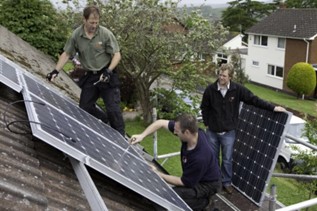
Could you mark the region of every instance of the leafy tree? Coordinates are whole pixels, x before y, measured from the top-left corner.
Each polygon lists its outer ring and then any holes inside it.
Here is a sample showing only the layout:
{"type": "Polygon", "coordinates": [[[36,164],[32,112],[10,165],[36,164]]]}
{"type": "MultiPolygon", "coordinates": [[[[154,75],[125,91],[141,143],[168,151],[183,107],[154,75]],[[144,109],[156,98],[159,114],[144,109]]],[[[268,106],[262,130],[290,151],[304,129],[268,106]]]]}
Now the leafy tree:
{"type": "Polygon", "coordinates": [[[243,85],[249,81],[248,75],[246,74],[244,69],[242,67],[241,61],[242,63],[241,57],[239,53],[235,52],[232,56],[231,58],[232,62],[231,62],[235,70],[235,74],[234,81],[235,81],[243,85]]]}
{"type": "MultiPolygon", "coordinates": [[[[313,175],[315,175],[317,171],[317,162],[316,151],[299,151],[299,153],[297,154],[295,159],[301,161],[301,163],[295,166],[293,169],[295,173],[313,175]]],[[[310,143],[316,145],[317,145],[317,121],[315,118],[314,120],[308,121],[307,122],[305,126],[303,135],[308,138],[310,143]]],[[[317,182],[315,179],[314,181],[306,182],[302,182],[306,189],[310,191],[309,199],[313,197],[317,190],[317,182]]]]}
{"type": "MultiPolygon", "coordinates": [[[[317,8],[317,1],[315,0],[287,0],[283,3],[285,4],[287,8],[317,8]]],[[[280,4],[280,0],[274,0],[274,2],[278,5],[280,4]]]]}
{"type": "Polygon", "coordinates": [[[49,0],[2,0],[0,7],[0,24],[7,28],[11,31],[19,36],[24,40],[28,42],[33,46],[46,53],[50,55],[56,56],[60,52],[63,47],[65,41],[69,30],[66,26],[65,22],[66,20],[59,16],[59,15],[49,0]]]}
{"type": "Polygon", "coordinates": [[[316,76],[315,72],[313,68],[310,64],[304,62],[300,62],[293,65],[288,74],[286,82],[288,87],[294,91],[299,96],[297,97],[311,94],[314,90],[316,86],[316,76]]]}
{"type": "Polygon", "coordinates": [[[227,32],[220,24],[213,23],[206,20],[197,12],[179,14],[177,4],[170,1],[161,2],[157,0],[141,0],[137,1],[129,0],[123,0],[119,1],[111,0],[106,4],[98,3],[102,11],[101,24],[109,28],[116,36],[121,47],[122,59],[120,63],[120,69],[126,73],[132,80],[137,89],[137,96],[143,111],[143,117],[146,122],[151,122],[151,112],[154,104],[151,100],[151,88],[157,80],[163,76],[172,80],[172,88],[176,87],[187,93],[196,89],[197,84],[206,84],[205,79],[200,74],[209,63],[195,62],[200,54],[207,54],[211,55],[221,44],[224,36],[227,32]]]}
{"type": "Polygon", "coordinates": [[[222,19],[223,25],[230,28],[230,31],[238,31],[243,33],[244,31],[252,26],[260,20],[268,15],[273,11],[276,9],[276,5],[267,3],[263,3],[258,1],[250,0],[237,0],[233,1],[230,1],[229,4],[230,5],[227,9],[223,11],[222,15],[222,19]]]}

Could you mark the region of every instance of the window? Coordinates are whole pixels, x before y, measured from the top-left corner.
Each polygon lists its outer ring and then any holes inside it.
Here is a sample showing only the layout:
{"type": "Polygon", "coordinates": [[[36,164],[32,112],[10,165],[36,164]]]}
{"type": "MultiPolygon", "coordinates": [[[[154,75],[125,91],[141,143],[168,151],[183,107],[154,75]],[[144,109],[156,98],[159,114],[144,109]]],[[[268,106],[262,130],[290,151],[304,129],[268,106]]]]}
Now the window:
{"type": "Polygon", "coordinates": [[[259,62],[257,61],[252,61],[252,65],[257,66],[259,66],[259,62]]]}
{"type": "Polygon", "coordinates": [[[275,75],[279,77],[283,77],[283,68],[281,67],[276,66],[276,71],[275,75]]]}
{"type": "Polygon", "coordinates": [[[227,55],[222,53],[218,53],[217,56],[217,64],[220,65],[224,63],[228,63],[228,56],[227,55]]]}
{"type": "Polygon", "coordinates": [[[276,47],[280,48],[285,49],[285,47],[286,39],[284,38],[278,38],[278,46],[276,47]]]}
{"type": "Polygon", "coordinates": [[[283,77],[283,68],[278,66],[270,65],[268,65],[268,72],[266,72],[270,75],[276,76],[279,77],[283,77]]]}
{"type": "Polygon", "coordinates": [[[263,36],[255,35],[254,38],[254,44],[256,45],[267,46],[268,44],[268,38],[267,36],[263,36]]]}

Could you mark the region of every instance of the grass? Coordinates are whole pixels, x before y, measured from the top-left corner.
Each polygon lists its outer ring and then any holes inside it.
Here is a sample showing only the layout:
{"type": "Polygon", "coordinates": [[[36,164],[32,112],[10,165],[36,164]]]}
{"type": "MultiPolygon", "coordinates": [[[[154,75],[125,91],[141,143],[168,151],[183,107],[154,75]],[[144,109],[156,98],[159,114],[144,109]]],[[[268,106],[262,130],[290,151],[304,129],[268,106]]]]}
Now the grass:
{"type": "MultiPolygon", "coordinates": [[[[180,140],[174,135],[170,132],[165,130],[166,129],[161,129],[157,131],[158,142],[157,143],[158,155],[166,154],[168,153],[179,152],[180,148],[180,140]]],[[[182,172],[181,168],[180,157],[181,156],[176,156],[169,158],[163,165],[164,168],[172,175],[180,176],[182,172]]],[[[138,134],[142,132],[145,128],[146,127],[142,122],[136,121],[127,121],[126,124],[126,130],[129,135],[138,134]]],[[[141,144],[150,155],[153,155],[153,136],[147,136],[141,143],[141,144]]],[[[161,163],[165,160],[160,160],[157,162],[161,163]]]]}
{"type": "MultiPolygon", "coordinates": [[[[270,192],[270,188],[273,183],[276,187],[277,193],[277,200],[285,205],[290,205],[305,201],[310,199],[310,194],[309,190],[305,187],[303,183],[298,181],[294,179],[283,178],[279,177],[272,177],[268,186],[267,190],[268,194],[270,192]]],[[[316,205],[309,208],[309,211],[317,211],[317,205],[316,205]]],[[[283,173],[281,169],[280,171],[279,165],[277,165],[274,172],[283,173]]],[[[314,194],[312,197],[316,197],[314,194]]]]}
{"type": "Polygon", "coordinates": [[[248,83],[250,84],[246,84],[246,87],[250,90],[256,95],[263,99],[275,104],[280,105],[286,108],[291,108],[289,109],[295,110],[303,114],[308,114],[312,116],[317,117],[317,110],[316,101],[314,100],[306,100],[298,99],[294,96],[289,95],[284,93],[263,87],[252,84],[248,83]]]}

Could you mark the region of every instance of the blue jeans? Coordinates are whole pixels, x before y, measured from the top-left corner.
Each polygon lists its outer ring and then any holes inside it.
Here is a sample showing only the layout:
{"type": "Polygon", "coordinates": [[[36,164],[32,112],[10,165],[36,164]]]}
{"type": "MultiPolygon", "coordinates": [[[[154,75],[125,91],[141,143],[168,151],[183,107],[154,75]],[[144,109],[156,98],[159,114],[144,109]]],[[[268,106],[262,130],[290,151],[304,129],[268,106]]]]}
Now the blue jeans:
{"type": "Polygon", "coordinates": [[[233,148],[235,140],[235,130],[232,130],[223,134],[216,133],[211,131],[208,128],[206,132],[209,141],[211,142],[212,148],[215,155],[219,160],[221,163],[220,168],[221,166],[222,178],[222,183],[224,186],[231,185],[232,171],[232,160],[233,148]],[[222,159],[219,159],[220,148],[221,146],[221,151],[222,159]]]}

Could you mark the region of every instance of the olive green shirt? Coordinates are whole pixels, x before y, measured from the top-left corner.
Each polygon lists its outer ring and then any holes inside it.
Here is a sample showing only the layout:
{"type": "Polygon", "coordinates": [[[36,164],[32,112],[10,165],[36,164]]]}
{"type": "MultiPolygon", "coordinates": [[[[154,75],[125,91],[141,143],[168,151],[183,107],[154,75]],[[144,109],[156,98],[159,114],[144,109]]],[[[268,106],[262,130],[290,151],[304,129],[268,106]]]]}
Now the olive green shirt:
{"type": "Polygon", "coordinates": [[[68,40],[64,47],[64,51],[69,55],[75,55],[76,51],[78,53],[79,59],[84,69],[92,71],[98,71],[110,64],[113,54],[120,51],[118,43],[115,37],[111,31],[104,27],[100,26],[97,29],[95,34],[92,39],[88,38],[84,30],[84,25],[81,26],[74,30],[71,36],[68,40]]]}

